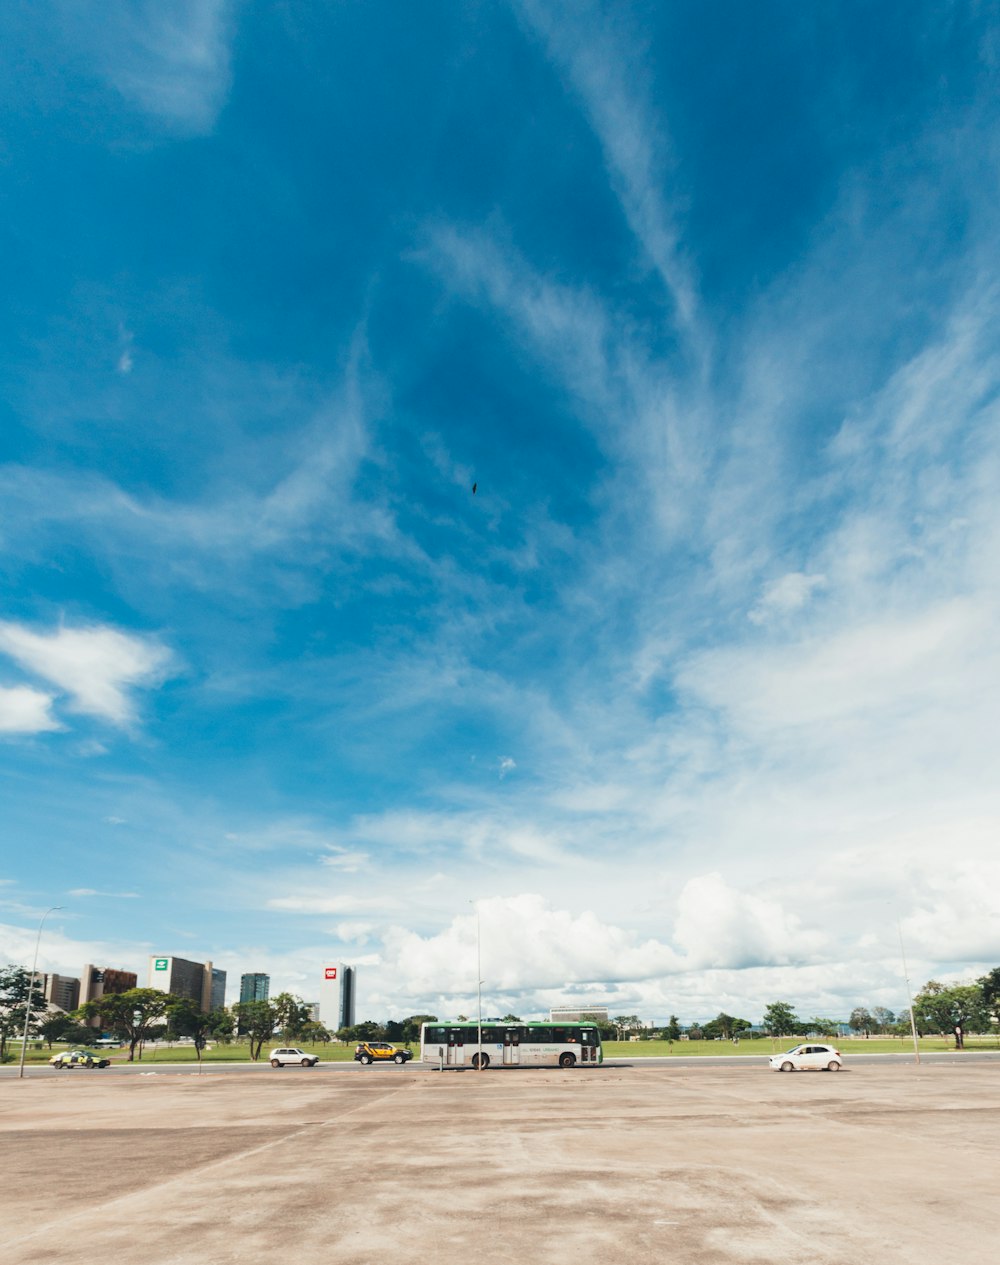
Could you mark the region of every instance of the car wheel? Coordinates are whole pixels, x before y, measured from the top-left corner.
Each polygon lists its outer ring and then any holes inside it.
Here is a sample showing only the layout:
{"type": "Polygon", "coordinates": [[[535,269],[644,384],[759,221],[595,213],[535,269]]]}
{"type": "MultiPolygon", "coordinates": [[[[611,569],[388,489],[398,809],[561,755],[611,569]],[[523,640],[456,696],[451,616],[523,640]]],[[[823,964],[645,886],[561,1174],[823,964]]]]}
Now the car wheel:
{"type": "Polygon", "coordinates": [[[573,1067],[576,1063],[576,1057],[573,1053],[565,1052],[559,1057],[559,1066],[565,1068],[573,1067]]]}
{"type": "Polygon", "coordinates": [[[405,1063],[406,1060],[404,1055],[400,1054],[396,1054],[393,1058],[394,1063],[398,1065],[405,1063]]]}
{"type": "Polygon", "coordinates": [[[282,1065],[279,1059],[272,1059],[271,1064],[272,1068],[280,1068],[282,1065]]]}
{"type": "Polygon", "coordinates": [[[308,1058],[304,1058],[301,1062],[302,1067],[310,1067],[312,1064],[312,1060],[308,1058]]]}
{"type": "Polygon", "coordinates": [[[363,1065],[370,1065],[373,1061],[370,1055],[365,1054],[360,1057],[359,1061],[363,1065]]]}
{"type": "Polygon", "coordinates": [[[794,1070],[793,1065],[791,1062],[786,1061],[781,1064],[780,1070],[783,1072],[791,1072],[794,1070]]]}
{"type": "Polygon", "coordinates": [[[827,1070],[833,1072],[839,1071],[841,1068],[841,1064],[836,1061],[831,1061],[828,1065],[827,1070]]]}
{"type": "Polygon", "coordinates": [[[485,1070],[489,1067],[490,1061],[489,1055],[484,1053],[481,1056],[477,1051],[477,1054],[473,1055],[472,1062],[473,1067],[477,1069],[481,1069],[485,1070]]]}

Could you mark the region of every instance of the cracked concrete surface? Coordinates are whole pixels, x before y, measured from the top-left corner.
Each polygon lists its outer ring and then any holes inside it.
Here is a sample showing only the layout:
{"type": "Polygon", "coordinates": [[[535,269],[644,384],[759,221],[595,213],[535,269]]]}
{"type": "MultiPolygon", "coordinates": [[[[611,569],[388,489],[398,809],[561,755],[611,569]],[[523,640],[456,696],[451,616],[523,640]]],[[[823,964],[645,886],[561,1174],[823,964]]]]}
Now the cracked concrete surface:
{"type": "Polygon", "coordinates": [[[778,1258],[832,1265],[874,1258],[886,1265],[931,1255],[957,1243],[965,1265],[993,1264],[1000,1242],[1000,1067],[972,1063],[930,1067],[864,1066],[839,1074],[776,1075],[758,1067],[584,1069],[440,1073],[396,1067],[347,1072],[254,1070],[202,1076],[109,1076],[93,1073],[0,1082],[0,1136],[5,1162],[0,1198],[0,1234],[9,1260],[56,1259],[63,1265],[142,1261],[143,1265],[348,1259],[360,1265],[419,1255],[439,1265],[512,1259],[692,1259],[703,1265],[768,1262],[778,1258]]]}

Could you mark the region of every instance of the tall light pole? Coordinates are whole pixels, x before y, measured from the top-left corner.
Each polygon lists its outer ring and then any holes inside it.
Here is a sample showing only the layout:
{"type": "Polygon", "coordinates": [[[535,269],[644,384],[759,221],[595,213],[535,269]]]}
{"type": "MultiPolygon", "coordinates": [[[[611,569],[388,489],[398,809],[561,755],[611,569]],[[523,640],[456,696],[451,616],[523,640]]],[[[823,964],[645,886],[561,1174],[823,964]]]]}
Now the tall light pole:
{"type": "Polygon", "coordinates": [[[477,993],[478,1015],[477,1064],[477,1070],[483,1070],[482,1044],[482,999],[481,988],[482,984],[481,971],[481,930],[480,913],[476,902],[470,901],[475,910],[477,934],[476,940],[477,946],[477,993]]]}
{"type": "Polygon", "coordinates": [[[920,1058],[918,1040],[913,1009],[913,1001],[903,940],[900,920],[898,914],[896,919],[901,953],[904,979],[906,986],[909,1005],[909,1015],[915,1057],[915,1061],[919,1066],[920,1058]]]}
{"type": "Polygon", "coordinates": [[[65,907],[50,907],[43,915],[38,928],[31,972],[29,979],[29,987],[25,1005],[26,1009],[18,1077],[23,1079],[28,1031],[31,1015],[31,1007],[42,929],[47,918],[52,913],[65,907]]]}

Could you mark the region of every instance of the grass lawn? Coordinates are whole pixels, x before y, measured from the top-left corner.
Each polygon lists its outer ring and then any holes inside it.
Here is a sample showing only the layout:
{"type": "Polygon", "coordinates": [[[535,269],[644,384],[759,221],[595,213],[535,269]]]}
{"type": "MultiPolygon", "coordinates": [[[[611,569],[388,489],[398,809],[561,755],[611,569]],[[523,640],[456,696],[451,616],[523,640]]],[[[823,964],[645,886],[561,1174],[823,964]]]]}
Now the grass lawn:
{"type": "MultiPolygon", "coordinates": [[[[723,1041],[680,1041],[672,1043],[657,1040],[630,1042],[607,1041],[603,1043],[606,1058],[637,1058],[653,1056],[765,1056],[791,1049],[803,1039],[798,1037],[741,1039],[738,1045],[723,1041]]],[[[863,1053],[912,1053],[912,1037],[875,1037],[870,1039],[846,1038],[816,1038],[817,1042],[833,1045],[845,1055],[863,1053]]],[[[954,1039],[938,1036],[920,1037],[919,1048],[922,1052],[954,1050],[954,1039]]],[[[966,1036],[966,1048],[998,1048],[998,1039],[992,1036],[966,1036]]]]}

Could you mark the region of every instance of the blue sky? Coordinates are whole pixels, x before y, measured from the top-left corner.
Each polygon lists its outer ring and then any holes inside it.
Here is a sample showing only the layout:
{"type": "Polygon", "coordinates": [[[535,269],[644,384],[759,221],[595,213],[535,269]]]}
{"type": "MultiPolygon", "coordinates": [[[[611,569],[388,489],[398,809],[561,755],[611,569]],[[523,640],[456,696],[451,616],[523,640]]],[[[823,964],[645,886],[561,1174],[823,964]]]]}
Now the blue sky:
{"type": "Polygon", "coordinates": [[[0,958],[28,962],[43,911],[42,966],[72,975],[88,960],[144,971],[150,952],[212,959],[231,973],[260,970],[309,999],[328,960],[356,962],[364,1016],[470,1010],[478,910],[487,1013],[543,1014],[550,1005],[590,999],[649,1019],[759,1013],[778,997],[811,1014],[842,1016],[856,1004],[904,1006],[897,917],[915,981],[970,978],[1000,961],[997,579],[1000,528],[998,120],[999,15],[994,5],[668,3],[271,4],[35,1],[0,14],[4,289],[0,407],[0,958]]]}

